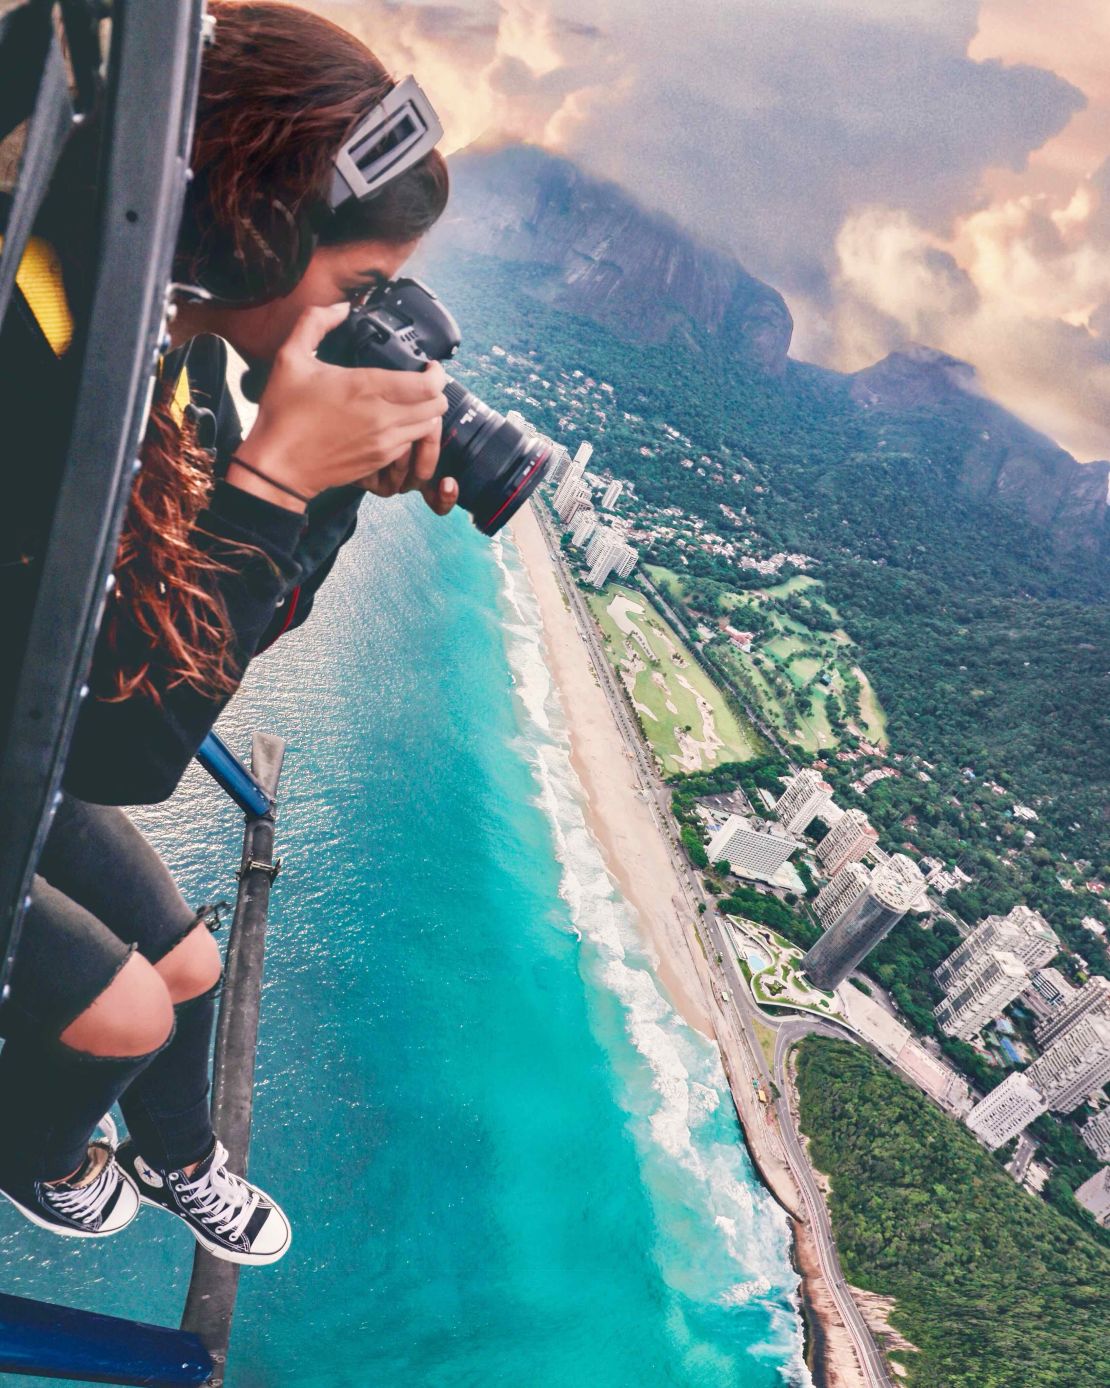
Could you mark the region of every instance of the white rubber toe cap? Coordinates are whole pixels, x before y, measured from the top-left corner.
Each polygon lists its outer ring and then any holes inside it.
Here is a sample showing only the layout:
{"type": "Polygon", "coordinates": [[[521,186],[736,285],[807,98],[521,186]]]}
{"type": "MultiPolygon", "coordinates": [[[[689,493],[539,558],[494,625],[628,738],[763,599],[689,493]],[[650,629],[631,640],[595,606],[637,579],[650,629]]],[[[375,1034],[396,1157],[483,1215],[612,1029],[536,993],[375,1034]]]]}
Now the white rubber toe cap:
{"type": "Polygon", "coordinates": [[[128,1178],[121,1174],[118,1195],[112,1211],[99,1230],[102,1235],[119,1232],[135,1218],[140,1208],[140,1200],[136,1188],[128,1178]]]}
{"type": "Polygon", "coordinates": [[[276,1261],[288,1251],[292,1236],[290,1223],[280,1208],[274,1204],[265,1222],[252,1241],[251,1254],[252,1261],[276,1261]]]}

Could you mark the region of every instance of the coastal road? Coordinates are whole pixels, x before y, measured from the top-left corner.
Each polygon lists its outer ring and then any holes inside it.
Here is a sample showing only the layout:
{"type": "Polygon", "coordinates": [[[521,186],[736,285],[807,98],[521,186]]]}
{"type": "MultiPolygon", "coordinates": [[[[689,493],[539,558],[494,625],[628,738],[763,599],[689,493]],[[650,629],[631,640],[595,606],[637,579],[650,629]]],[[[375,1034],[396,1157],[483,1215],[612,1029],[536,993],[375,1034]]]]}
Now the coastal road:
{"type": "MultiPolygon", "coordinates": [[[[533,498],[532,507],[549,552],[557,580],[587,650],[599,684],[637,772],[643,796],[666,844],[684,896],[673,903],[676,909],[695,925],[713,978],[713,996],[718,1005],[715,1017],[727,1070],[733,1071],[729,1056],[737,1058],[740,1074],[728,1076],[744,1126],[760,1125],[760,1146],[788,1168],[805,1208],[795,1215],[808,1224],[825,1283],[850,1337],[868,1388],[894,1388],[877,1346],[842,1276],[824,1200],[784,1097],[765,1108],[755,1099],[753,1080],[758,1079],[768,1094],[786,1094],[785,1057],[790,1046],[808,1031],[857,1039],[819,1019],[790,1018],[779,1022],[758,1010],[739,967],[729,925],[720,917],[682,850],[671,810],[670,790],[661,780],[653,757],[647,749],[623,688],[608,659],[596,623],[566,566],[543,502],[533,498]],[[757,1021],[775,1032],[774,1064],[769,1068],[753,1026],[757,1021]]],[[[749,1145],[757,1146],[749,1132],[749,1145]]]]}

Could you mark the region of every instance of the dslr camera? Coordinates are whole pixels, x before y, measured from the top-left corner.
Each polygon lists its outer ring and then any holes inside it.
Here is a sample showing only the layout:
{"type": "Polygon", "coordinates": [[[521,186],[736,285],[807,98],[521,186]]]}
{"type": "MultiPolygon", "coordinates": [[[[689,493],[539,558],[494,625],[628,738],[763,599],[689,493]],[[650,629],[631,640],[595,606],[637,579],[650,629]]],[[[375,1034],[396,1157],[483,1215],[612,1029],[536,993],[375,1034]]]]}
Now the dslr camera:
{"type": "MultiPolygon", "coordinates": [[[[550,461],[551,447],[547,441],[526,434],[450,377],[445,391],[449,407],[443,417],[441,455],[434,478],[454,477],[459,486],[459,502],[483,534],[493,535],[511,518],[539,483],[550,461]]],[[[402,278],[382,282],[352,309],[347,319],[323,339],[317,354],[320,360],[337,365],[421,372],[430,360],[449,361],[457,351],[461,336],[455,319],[433,292],[417,279],[402,278]]]]}

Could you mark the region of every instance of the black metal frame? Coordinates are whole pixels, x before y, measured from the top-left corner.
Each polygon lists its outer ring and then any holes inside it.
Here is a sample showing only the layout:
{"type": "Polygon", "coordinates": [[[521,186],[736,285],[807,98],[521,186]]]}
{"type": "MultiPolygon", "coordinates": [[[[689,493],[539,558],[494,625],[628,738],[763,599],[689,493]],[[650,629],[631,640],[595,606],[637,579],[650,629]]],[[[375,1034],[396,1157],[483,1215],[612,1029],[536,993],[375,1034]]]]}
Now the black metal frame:
{"type": "MultiPolygon", "coordinates": [[[[281,862],[274,857],[274,812],[259,817],[247,812],[239,877],[239,889],[226,953],[225,974],[216,1029],[212,1108],[213,1126],[228,1149],[230,1169],[246,1175],[253,1104],[253,1086],[268,910],[272,886],[281,862]]],[[[211,1388],[222,1388],[238,1285],[239,1266],[213,1258],[198,1246],[181,1326],[182,1330],[197,1335],[212,1358],[211,1388]]],[[[274,803],[286,745],[280,738],[255,732],[252,745],[251,770],[257,783],[274,803]]]]}
{"type": "MultiPolygon", "coordinates": [[[[27,643],[22,653],[7,653],[21,663],[14,709],[0,754],[0,988],[7,979],[33,870],[47,832],[104,601],[149,400],[159,340],[163,333],[173,252],[183,203],[202,48],[204,0],[113,0],[111,47],[103,96],[104,162],[100,196],[97,280],[87,323],[79,324],[71,352],[80,354],[80,380],[69,446],[27,643]]],[[[57,46],[51,42],[46,61],[52,74],[38,90],[50,99],[42,145],[34,144],[34,121],[28,134],[28,150],[42,147],[44,156],[25,172],[40,185],[56,163],[58,118],[57,46]]],[[[62,16],[74,34],[81,33],[81,9],[90,21],[103,7],[67,0],[62,16]]],[[[31,0],[24,22],[42,12],[52,24],[53,5],[31,0]]],[[[69,44],[75,61],[95,51],[85,37],[69,44]]],[[[0,289],[10,269],[0,262],[0,289]]],[[[83,74],[86,90],[99,74],[83,74]]]]}

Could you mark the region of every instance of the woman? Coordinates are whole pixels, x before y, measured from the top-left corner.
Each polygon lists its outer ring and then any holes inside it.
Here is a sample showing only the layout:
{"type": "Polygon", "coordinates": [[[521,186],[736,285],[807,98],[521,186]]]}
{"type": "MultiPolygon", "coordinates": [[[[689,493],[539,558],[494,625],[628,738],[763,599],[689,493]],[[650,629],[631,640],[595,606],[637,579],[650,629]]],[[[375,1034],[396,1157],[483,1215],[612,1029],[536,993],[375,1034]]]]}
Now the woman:
{"type": "MultiPolygon", "coordinates": [[[[239,1263],[273,1263],[290,1246],[289,1222],[269,1195],[230,1171],[209,1119],[208,1062],[221,964],[204,915],[186,905],[165,867],[118,806],[168,797],[256,652],[309,614],[312,598],[353,529],[360,496],[418,488],[441,515],[458,497],[454,481],[433,484],[446,379],[437,364],[418,374],[336,368],[317,361],[314,348],[372,282],[395,274],[446,205],[447,181],[443,159],[432,149],[370,197],[329,203],[337,153],[350,132],[394,87],[380,63],[349,34],[291,5],[213,2],[217,38],[204,59],[193,162],[196,178],[176,275],[203,284],[218,256],[261,303],[191,298],[178,308],[115,569],[117,582],[99,637],[86,701],[67,763],[64,796],[39,867],[7,1000],[0,1012],[0,1106],[7,1134],[0,1151],[0,1189],[30,1220],[59,1234],[90,1238],[119,1232],[146,1202],[181,1218],[212,1254],[239,1263]],[[223,379],[226,357],[221,338],[270,371],[256,422],[243,440],[223,379]],[[285,250],[277,230],[311,225],[319,241],[298,281],[258,295],[285,250]],[[130,1132],[119,1152],[92,1134],[117,1099],[130,1132]]],[[[0,391],[14,406],[28,390],[41,396],[65,375],[65,354],[26,313],[0,340],[0,391]]],[[[5,609],[17,615],[47,520],[42,498],[31,499],[3,540],[5,609]]],[[[67,207],[47,224],[71,301],[88,287],[82,237],[67,207]]],[[[37,423],[27,461],[49,452],[50,423],[37,423]]]]}

